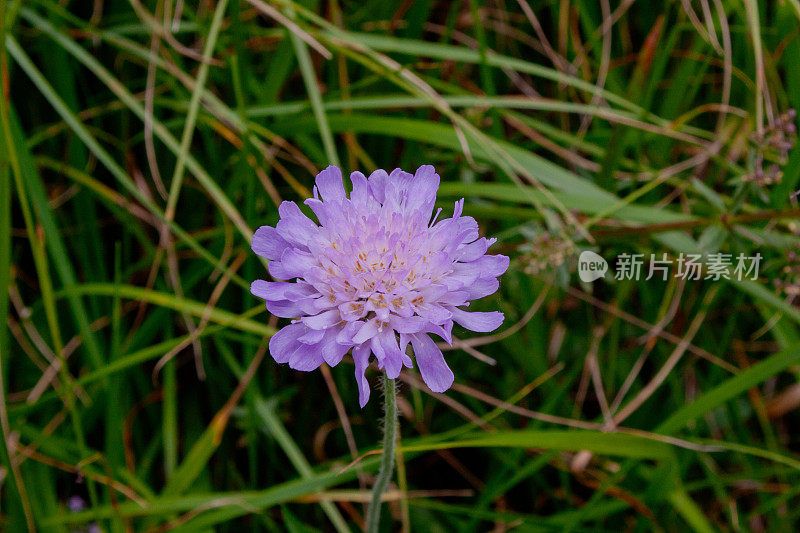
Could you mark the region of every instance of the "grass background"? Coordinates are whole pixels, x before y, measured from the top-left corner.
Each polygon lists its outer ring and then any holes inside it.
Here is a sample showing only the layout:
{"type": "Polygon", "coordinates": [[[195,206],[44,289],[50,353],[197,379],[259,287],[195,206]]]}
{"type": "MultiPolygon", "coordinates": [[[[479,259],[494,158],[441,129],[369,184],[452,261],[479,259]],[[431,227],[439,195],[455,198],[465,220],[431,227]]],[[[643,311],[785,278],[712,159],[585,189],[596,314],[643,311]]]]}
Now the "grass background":
{"type": "Polygon", "coordinates": [[[712,0],[638,2],[613,0],[350,2],[115,0],[9,0],[1,2],[0,283],[0,419],[0,528],[4,531],[166,531],[359,531],[376,459],[381,411],[377,390],[367,408],[359,409],[351,361],[313,373],[297,373],[270,360],[265,342],[279,324],[248,291],[249,281],[264,276],[264,265],[248,248],[253,229],[276,222],[278,202],[307,198],[315,173],[331,163],[365,171],[434,164],[443,179],[439,200],[447,214],[458,197],[513,262],[497,294],[478,303],[478,309],[501,309],[508,317],[500,335],[463,339],[446,355],[457,383],[446,395],[431,395],[413,370],[401,376],[401,454],[383,531],[797,531],[800,506],[797,408],[800,404],[799,232],[800,149],[794,147],[790,109],[800,107],[800,3],[712,0]],[[583,285],[574,274],[574,255],[587,248],[611,259],[620,254],[762,254],[758,281],[613,280],[583,285]]]}

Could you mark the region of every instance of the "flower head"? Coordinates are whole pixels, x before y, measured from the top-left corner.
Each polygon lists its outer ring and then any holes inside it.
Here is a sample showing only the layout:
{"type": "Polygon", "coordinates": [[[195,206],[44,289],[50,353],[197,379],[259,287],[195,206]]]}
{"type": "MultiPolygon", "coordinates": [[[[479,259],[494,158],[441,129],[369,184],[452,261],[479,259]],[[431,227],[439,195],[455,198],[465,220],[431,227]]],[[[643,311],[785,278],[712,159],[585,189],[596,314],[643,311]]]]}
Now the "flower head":
{"type": "Polygon", "coordinates": [[[263,226],[256,231],[251,245],[255,253],[271,261],[268,266],[272,278],[291,281],[254,281],[250,292],[266,301],[267,310],[275,316],[295,319],[269,339],[272,358],[297,370],[311,371],[325,362],[334,367],[351,348],[362,408],[371,394],[365,373],[372,354],[390,379],[398,376],[403,366],[412,368],[412,361],[405,351],[410,342],[423,379],[431,390],[442,393],[452,385],[454,377],[440,350],[428,334],[435,333],[450,344],[453,321],[472,331],[488,332],[498,328],[504,319],[501,312],[468,312],[462,309],[469,301],[494,293],[498,288],[497,277],[507,270],[510,260],[504,255],[484,255],[495,239],[480,238],[476,221],[470,216],[461,216],[464,200],[456,201],[453,216],[436,222],[440,211],[431,220],[440,179],[432,166],[421,166],[414,175],[395,168],[390,174],[378,169],[367,178],[360,172],[351,173],[352,191],[347,197],[340,169],[331,165],[317,176],[314,197],[304,201],[317,217],[319,224],[306,217],[294,202],[286,201],[279,206],[280,220],[275,227],[263,226]]]}

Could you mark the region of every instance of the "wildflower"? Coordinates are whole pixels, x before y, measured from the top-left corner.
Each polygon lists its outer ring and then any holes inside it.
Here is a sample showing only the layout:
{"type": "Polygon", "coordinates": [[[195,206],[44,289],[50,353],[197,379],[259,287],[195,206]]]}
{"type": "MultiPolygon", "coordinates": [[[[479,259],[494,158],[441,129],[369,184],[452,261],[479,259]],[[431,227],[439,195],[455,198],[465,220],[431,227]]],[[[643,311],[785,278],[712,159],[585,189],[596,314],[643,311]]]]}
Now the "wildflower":
{"type": "Polygon", "coordinates": [[[773,280],[774,285],[785,294],[788,299],[792,302],[800,295],[800,253],[790,250],[787,253],[787,264],[782,267],[781,272],[783,279],[777,279],[773,280]]]}
{"type": "Polygon", "coordinates": [[[796,117],[796,112],[793,108],[777,117],[773,124],[769,126],[762,132],[755,132],[751,135],[751,139],[756,145],[756,152],[753,172],[743,177],[745,181],[753,182],[762,187],[781,182],[783,175],[781,168],[787,164],[789,154],[797,140],[797,131],[794,121],[796,117]],[[764,168],[765,153],[770,153],[779,161],[764,168]]]}
{"type": "Polygon", "coordinates": [[[519,249],[522,254],[521,260],[524,265],[523,269],[526,274],[536,275],[550,271],[555,271],[569,261],[573,261],[576,254],[576,249],[572,241],[546,231],[531,236],[530,241],[520,246],[519,249]]]}
{"type": "Polygon", "coordinates": [[[475,219],[462,215],[464,200],[456,201],[453,216],[436,222],[441,209],[432,217],[440,177],[431,166],[421,166],[414,175],[401,170],[373,172],[368,179],[360,172],[351,173],[352,191],[347,197],[340,169],[331,165],[317,176],[314,197],[304,201],[315,214],[319,224],[306,217],[294,202],[286,201],[279,206],[280,220],[275,227],[261,226],[255,234],[251,245],[255,253],[270,260],[269,272],[276,281],[255,280],[250,292],[266,301],[266,308],[275,316],[295,319],[270,338],[270,351],[275,361],[308,372],[325,363],[335,367],[351,349],[362,408],[367,402],[371,391],[364,374],[372,355],[390,380],[398,376],[403,366],[412,368],[412,361],[405,351],[410,342],[423,380],[434,392],[443,392],[451,386],[455,377],[430,334],[434,333],[450,344],[453,321],[472,331],[489,332],[502,325],[502,312],[468,312],[463,309],[471,300],[490,295],[498,289],[498,276],[508,270],[508,256],[484,254],[495,239],[480,238],[475,219]]]}

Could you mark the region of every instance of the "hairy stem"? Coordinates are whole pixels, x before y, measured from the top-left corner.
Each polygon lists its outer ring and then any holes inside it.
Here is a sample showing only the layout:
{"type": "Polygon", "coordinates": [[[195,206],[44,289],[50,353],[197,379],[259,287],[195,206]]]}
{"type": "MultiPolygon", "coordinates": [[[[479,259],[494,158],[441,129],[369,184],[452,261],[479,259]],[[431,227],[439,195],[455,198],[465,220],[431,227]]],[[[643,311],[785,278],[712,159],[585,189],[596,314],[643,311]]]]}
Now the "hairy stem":
{"type": "Polygon", "coordinates": [[[395,382],[384,375],[384,387],[385,415],[383,429],[384,433],[383,440],[383,450],[380,470],[372,491],[371,501],[367,512],[366,533],[377,533],[379,529],[381,498],[393,473],[395,461],[395,446],[397,437],[398,423],[395,382]]]}

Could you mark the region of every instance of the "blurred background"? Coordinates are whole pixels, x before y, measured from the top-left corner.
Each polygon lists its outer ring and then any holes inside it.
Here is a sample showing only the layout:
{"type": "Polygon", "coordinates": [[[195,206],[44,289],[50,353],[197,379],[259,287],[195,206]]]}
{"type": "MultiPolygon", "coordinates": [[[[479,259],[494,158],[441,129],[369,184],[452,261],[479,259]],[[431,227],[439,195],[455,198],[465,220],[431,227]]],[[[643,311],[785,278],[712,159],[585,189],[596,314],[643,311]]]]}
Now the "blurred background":
{"type": "Polygon", "coordinates": [[[330,164],[363,171],[434,164],[442,178],[438,204],[448,215],[459,198],[512,264],[498,292],[470,308],[505,312],[505,326],[488,337],[456,329],[454,347],[444,352],[457,383],[447,394],[431,394],[414,369],[400,375],[401,442],[383,531],[797,531],[800,523],[800,306],[800,152],[795,143],[800,90],[800,1],[715,0],[271,1],[262,0],[5,0],[1,1],[0,269],[0,295],[0,531],[361,531],[368,491],[377,469],[381,411],[375,370],[369,372],[374,400],[359,410],[352,361],[304,374],[273,363],[267,339],[281,325],[248,290],[251,280],[265,277],[265,266],[248,248],[254,228],[276,223],[279,202],[308,198],[315,174],[330,164]],[[759,269],[742,279],[704,267],[696,278],[676,275],[682,257],[760,257],[759,269]],[[576,257],[589,249],[611,263],[605,280],[580,281],[576,257]],[[642,276],[624,276],[623,257],[643,256],[642,276]],[[669,276],[648,276],[654,258],[671,262],[669,276]]]}

